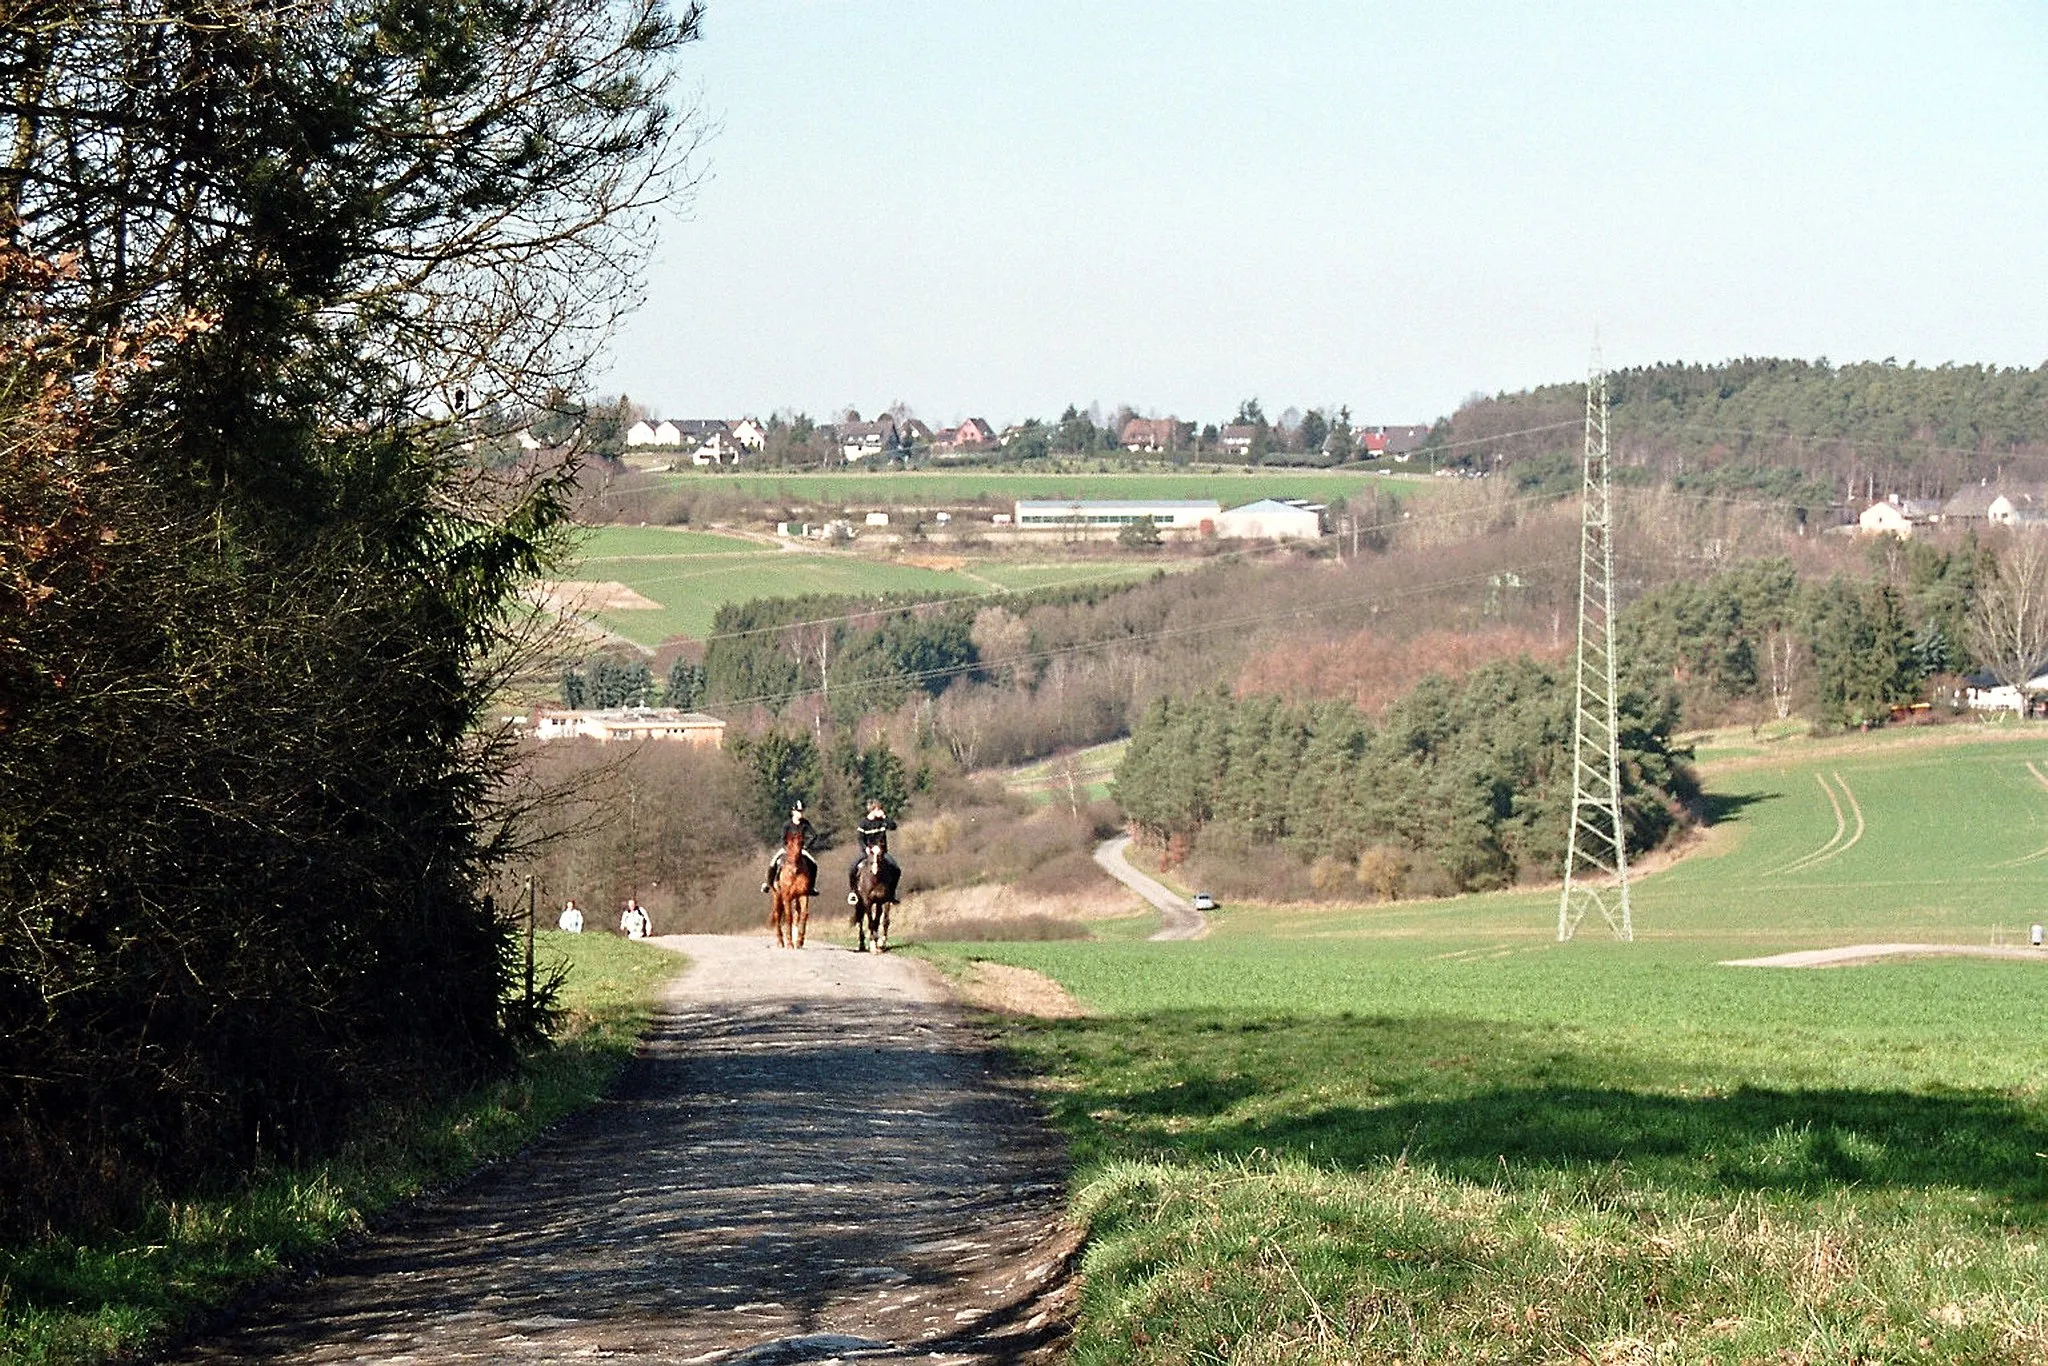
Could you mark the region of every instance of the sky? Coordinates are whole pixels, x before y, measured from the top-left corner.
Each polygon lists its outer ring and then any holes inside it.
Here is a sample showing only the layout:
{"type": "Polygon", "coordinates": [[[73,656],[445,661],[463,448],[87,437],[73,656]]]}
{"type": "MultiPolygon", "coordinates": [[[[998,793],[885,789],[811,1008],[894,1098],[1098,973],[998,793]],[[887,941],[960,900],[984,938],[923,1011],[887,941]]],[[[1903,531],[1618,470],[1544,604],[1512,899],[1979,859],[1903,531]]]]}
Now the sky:
{"type": "Polygon", "coordinates": [[[618,332],[599,385],[675,417],[873,412],[902,401],[935,426],[981,415],[1001,424],[1077,406],[1222,422],[1249,396],[1268,411],[1348,404],[1356,422],[1429,422],[1470,396],[1583,377],[1596,344],[1609,367],[1760,355],[2038,366],[2048,359],[2048,2],[1519,4],[1259,0],[708,0],[702,40],[685,50],[681,84],[709,125],[694,196],[665,213],[643,305],[618,332]]]}

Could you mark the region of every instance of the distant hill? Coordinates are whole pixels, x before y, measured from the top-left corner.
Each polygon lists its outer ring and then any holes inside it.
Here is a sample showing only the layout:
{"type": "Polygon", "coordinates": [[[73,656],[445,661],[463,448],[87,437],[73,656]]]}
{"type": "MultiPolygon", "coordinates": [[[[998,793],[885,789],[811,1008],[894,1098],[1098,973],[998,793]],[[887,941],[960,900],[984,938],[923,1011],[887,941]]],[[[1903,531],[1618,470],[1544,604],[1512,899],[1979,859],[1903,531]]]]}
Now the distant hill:
{"type": "MultiPolygon", "coordinates": [[[[1820,361],[1745,358],[1715,365],[1662,364],[1616,371],[1608,376],[1616,464],[1645,480],[1712,492],[1753,493],[1805,503],[1853,502],[1873,491],[1939,497],[1981,477],[2048,477],[2048,364],[2033,370],[1962,364],[1927,368],[1884,361],[1836,366],[1820,361]]],[[[1528,487],[1567,486],[1575,476],[1584,406],[1583,380],[1468,401],[1433,433],[1431,444],[1454,463],[1503,468],[1528,487]]]]}

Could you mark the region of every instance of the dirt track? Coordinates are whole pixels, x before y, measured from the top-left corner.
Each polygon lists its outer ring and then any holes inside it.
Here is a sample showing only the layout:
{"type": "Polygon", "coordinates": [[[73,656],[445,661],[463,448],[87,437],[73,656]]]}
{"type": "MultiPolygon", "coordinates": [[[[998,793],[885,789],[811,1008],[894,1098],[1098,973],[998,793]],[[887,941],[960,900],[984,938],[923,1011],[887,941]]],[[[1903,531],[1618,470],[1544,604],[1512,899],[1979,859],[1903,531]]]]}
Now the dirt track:
{"type": "Polygon", "coordinates": [[[1914,943],[1880,943],[1791,952],[1757,958],[1722,961],[1723,966],[1795,968],[1829,968],[1865,965],[1894,957],[1964,956],[2048,962],[2048,951],[2025,947],[1914,943]]]}
{"type": "Polygon", "coordinates": [[[1163,926],[1149,938],[1159,941],[1190,940],[1205,937],[1208,929],[1207,917],[1161,883],[1138,870],[1129,863],[1127,855],[1131,839],[1127,836],[1120,836],[1105,841],[1097,847],[1093,858],[1097,864],[1161,912],[1163,926]]]}
{"type": "Polygon", "coordinates": [[[652,1035],[619,1094],[554,1134],[534,1151],[437,1200],[178,1360],[194,1362],[552,1360],[584,1358],[770,1366],[801,1362],[1031,1363],[1054,1360],[1064,1343],[1068,1265],[1077,1241],[1061,1222],[1064,1158],[1060,1146],[923,964],[826,948],[778,952],[759,939],[680,935],[656,940],[690,954],[695,966],[670,992],[652,1035]]]}

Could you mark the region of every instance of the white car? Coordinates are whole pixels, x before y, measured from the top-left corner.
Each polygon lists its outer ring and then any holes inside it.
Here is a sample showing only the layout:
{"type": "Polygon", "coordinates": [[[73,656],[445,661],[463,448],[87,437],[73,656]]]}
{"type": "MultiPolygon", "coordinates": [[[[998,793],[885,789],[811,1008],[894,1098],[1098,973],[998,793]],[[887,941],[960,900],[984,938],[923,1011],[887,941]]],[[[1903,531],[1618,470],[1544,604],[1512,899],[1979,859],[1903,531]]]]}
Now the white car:
{"type": "Polygon", "coordinates": [[[1192,907],[1198,911],[1211,911],[1217,908],[1216,900],[1207,892],[1197,892],[1192,899],[1192,907]]]}

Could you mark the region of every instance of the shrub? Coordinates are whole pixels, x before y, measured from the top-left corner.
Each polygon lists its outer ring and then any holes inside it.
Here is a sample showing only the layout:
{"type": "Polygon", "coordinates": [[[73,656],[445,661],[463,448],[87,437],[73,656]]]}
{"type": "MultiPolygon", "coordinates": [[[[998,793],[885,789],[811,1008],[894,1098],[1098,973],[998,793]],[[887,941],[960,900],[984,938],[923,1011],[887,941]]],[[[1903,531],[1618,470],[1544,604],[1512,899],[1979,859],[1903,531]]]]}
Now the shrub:
{"type": "Polygon", "coordinates": [[[1379,900],[1396,900],[1401,896],[1409,873],[1409,857],[1405,851],[1390,846],[1380,845],[1366,850],[1359,857],[1355,870],[1355,882],[1379,900]]]}

